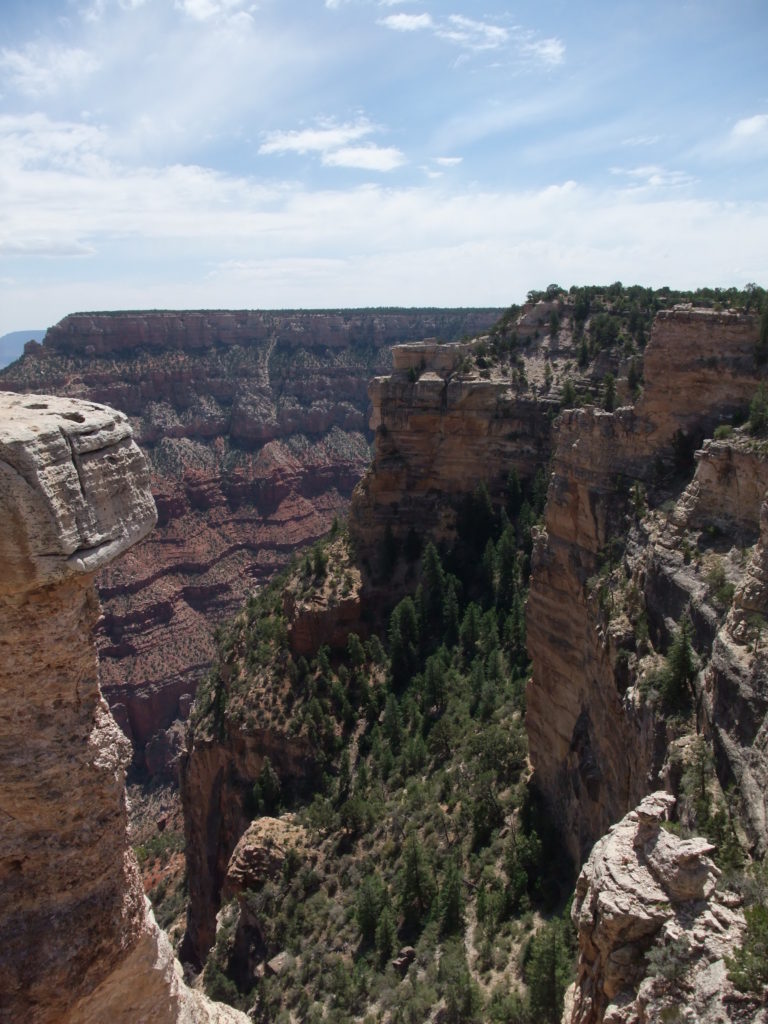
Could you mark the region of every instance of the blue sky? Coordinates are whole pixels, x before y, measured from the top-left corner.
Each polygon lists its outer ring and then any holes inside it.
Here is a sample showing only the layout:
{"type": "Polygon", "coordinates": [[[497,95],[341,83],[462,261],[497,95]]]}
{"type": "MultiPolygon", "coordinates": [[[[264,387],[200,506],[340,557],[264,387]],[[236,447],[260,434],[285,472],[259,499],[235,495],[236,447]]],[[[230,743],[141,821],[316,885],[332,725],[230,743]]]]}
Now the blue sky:
{"type": "Polygon", "coordinates": [[[768,284],[768,5],[765,0],[543,0],[511,4],[489,0],[98,0],[5,0],[0,28],[0,332],[46,326],[80,309],[400,305],[509,305],[531,288],[612,281],[676,286],[768,284]]]}

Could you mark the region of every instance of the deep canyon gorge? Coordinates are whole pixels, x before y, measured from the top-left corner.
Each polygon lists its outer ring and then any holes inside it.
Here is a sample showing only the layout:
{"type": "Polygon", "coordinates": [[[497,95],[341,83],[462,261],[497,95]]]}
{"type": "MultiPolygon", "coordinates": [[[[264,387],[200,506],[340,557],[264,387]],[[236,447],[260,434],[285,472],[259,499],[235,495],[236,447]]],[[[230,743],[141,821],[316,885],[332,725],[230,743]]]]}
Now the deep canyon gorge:
{"type": "MultiPolygon", "coordinates": [[[[565,993],[564,1022],[630,1024],[654,1020],[765,1021],[765,989],[741,986],[737,956],[757,921],[748,892],[768,849],[768,374],[762,349],[768,317],[743,308],[714,308],[620,287],[547,291],[512,310],[74,314],[0,375],[10,422],[2,450],[8,579],[3,596],[4,812],[15,825],[3,832],[4,928],[11,935],[15,905],[26,923],[6,992],[29,999],[22,946],[60,912],[54,897],[36,890],[47,840],[12,809],[20,797],[49,807],[53,848],[101,851],[113,914],[71,1000],[96,999],[91,1017],[38,992],[34,1020],[96,1020],[136,971],[129,957],[162,947],[162,985],[172,988],[170,1020],[241,1019],[186,987],[144,903],[126,834],[123,774],[128,747],[99,696],[89,633],[98,616],[94,578],[104,611],[95,633],[103,691],[145,777],[179,768],[187,871],[182,957],[209,993],[263,1020],[554,1020],[565,993]],[[85,772],[67,809],[50,755],[65,748],[85,772]],[[35,646],[45,650],[51,686],[25,703],[24,681],[40,671],[35,646]],[[24,718],[33,761],[18,761],[12,736],[24,718]],[[52,623],[44,645],[28,626],[36,614],[52,623]],[[110,834],[109,850],[90,835],[90,820],[110,834]],[[24,781],[42,769],[43,797],[24,781]],[[58,814],[74,824],[58,839],[58,814]]],[[[88,905],[89,856],[60,856],[61,888],[88,905]]],[[[78,950],[44,952],[62,975],[81,971],[78,950]]]]}

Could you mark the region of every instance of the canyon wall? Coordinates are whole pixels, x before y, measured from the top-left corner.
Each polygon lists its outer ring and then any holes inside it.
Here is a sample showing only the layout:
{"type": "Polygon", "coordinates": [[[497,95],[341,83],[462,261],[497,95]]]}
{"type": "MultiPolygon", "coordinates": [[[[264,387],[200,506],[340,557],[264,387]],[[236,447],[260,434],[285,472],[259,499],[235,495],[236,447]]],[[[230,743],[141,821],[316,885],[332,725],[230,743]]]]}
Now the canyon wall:
{"type": "Polygon", "coordinates": [[[157,529],[118,563],[103,568],[97,581],[105,613],[98,634],[104,692],[119,723],[140,751],[153,735],[187,712],[197,684],[213,657],[212,631],[215,623],[232,615],[246,595],[288,560],[292,551],[327,531],[335,515],[345,513],[350,492],[369,463],[366,384],[372,375],[388,369],[392,343],[427,337],[453,339],[478,332],[495,321],[501,310],[384,310],[305,312],[235,311],[105,313],[73,313],[48,331],[43,345],[28,344],[23,358],[0,373],[0,386],[12,391],[57,393],[109,404],[124,411],[148,457],[159,520],[157,529]]]}
{"type": "MultiPolygon", "coordinates": [[[[645,390],[636,405],[610,413],[590,408],[565,413],[556,424],[551,478],[543,526],[535,545],[527,616],[528,644],[534,670],[527,694],[527,726],[535,780],[548,801],[578,864],[596,840],[655,785],[667,750],[663,724],[631,683],[642,677],[644,649],[637,636],[641,618],[656,647],[665,650],[676,625],[688,611],[693,622],[696,649],[707,662],[721,624],[703,569],[723,560],[714,543],[717,531],[732,544],[755,544],[765,479],[763,446],[746,438],[721,448],[711,447],[699,457],[697,477],[677,510],[646,512],[645,492],[674,494],[674,476],[690,472],[679,464],[720,422],[746,412],[760,378],[754,355],[758,328],[756,318],[741,314],[682,309],[658,314],[644,358],[645,390]],[[625,612],[631,596],[640,609],[634,619],[625,612]],[[713,465],[717,456],[728,469],[719,474],[713,465]],[[686,508],[701,512],[688,523],[686,508]]],[[[716,701],[708,700],[709,718],[699,726],[718,733],[725,718],[713,712],[716,701]]],[[[750,728],[758,731],[764,715],[765,675],[750,728]]],[[[743,578],[747,566],[727,563],[735,583],[743,578]]],[[[734,778],[734,767],[721,760],[722,779],[734,778]]],[[[759,654],[751,676],[765,671],[764,653],[759,654]]],[[[742,639],[737,661],[752,657],[742,639]]],[[[753,832],[752,841],[763,846],[765,837],[753,832]]]]}
{"type": "Polygon", "coordinates": [[[387,530],[400,542],[413,530],[439,541],[454,535],[458,500],[482,483],[497,491],[503,488],[513,468],[521,478],[531,478],[549,456],[551,421],[558,408],[558,401],[535,388],[528,390],[498,371],[485,375],[465,365],[465,358],[480,342],[459,345],[435,346],[430,344],[397,346],[393,351],[394,373],[372,380],[369,389],[372,404],[371,427],[376,431],[373,463],[352,496],[351,530],[361,553],[371,561],[387,530]]]}
{"type": "Polygon", "coordinates": [[[144,895],[127,832],[124,770],[131,749],[111,717],[99,689],[97,656],[91,633],[99,616],[94,574],[150,532],[156,519],[146,462],[132,439],[127,417],[94,403],[0,393],[0,560],[4,568],[0,591],[0,872],[0,1018],[40,1024],[135,1024],[139,1021],[236,1024],[246,1018],[187,989],[167,939],[157,927],[144,895]]]}
{"type": "MultiPolygon", "coordinates": [[[[550,480],[543,526],[536,531],[526,626],[533,673],[528,690],[527,726],[534,777],[564,834],[575,863],[582,862],[595,840],[660,782],[667,746],[663,716],[639,695],[638,683],[667,649],[677,624],[689,613],[702,665],[714,663],[697,683],[700,725],[714,741],[721,783],[737,782],[750,826],[749,842],[761,849],[765,843],[765,803],[759,798],[764,773],[765,665],[759,624],[767,612],[763,582],[764,541],[760,541],[760,509],[768,484],[765,445],[741,431],[694,454],[719,424],[745,417],[763,372],[755,363],[758,319],[747,314],[681,307],[658,313],[643,358],[644,388],[635,404],[611,412],[591,406],[566,410],[555,420],[561,389],[548,390],[535,374],[538,342],[517,351],[522,374],[495,366],[478,370],[478,341],[451,346],[407,344],[394,349],[394,373],[370,383],[375,443],[373,464],[353,495],[350,529],[360,555],[373,566],[387,534],[403,542],[410,531],[439,540],[454,536],[457,500],[483,482],[498,493],[512,468],[529,479],[549,462],[550,480]],[[734,609],[727,621],[706,575],[723,571],[736,591],[734,609]],[[737,697],[748,716],[725,711],[737,697]]],[[[575,350],[563,334],[548,354],[557,381],[575,350]]],[[[625,379],[618,379],[618,394],[628,394],[625,379]]]]}

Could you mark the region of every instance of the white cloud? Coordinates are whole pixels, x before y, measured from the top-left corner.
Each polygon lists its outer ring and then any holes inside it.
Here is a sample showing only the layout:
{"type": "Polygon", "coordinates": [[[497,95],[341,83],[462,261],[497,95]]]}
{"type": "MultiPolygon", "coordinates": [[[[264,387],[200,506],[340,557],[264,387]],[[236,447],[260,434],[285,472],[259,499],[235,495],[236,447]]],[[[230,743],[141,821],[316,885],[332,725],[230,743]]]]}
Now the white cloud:
{"type": "Polygon", "coordinates": [[[327,166],[355,168],[367,170],[386,172],[396,169],[405,163],[404,155],[400,150],[394,147],[380,147],[373,145],[357,147],[345,147],[323,154],[322,163],[327,166]]]}
{"type": "Polygon", "coordinates": [[[437,37],[456,46],[469,53],[501,50],[514,45],[521,59],[548,66],[554,66],[562,63],[565,55],[565,45],[561,40],[553,37],[539,39],[531,30],[518,27],[512,30],[499,25],[455,14],[438,21],[428,13],[414,14],[397,13],[385,16],[379,20],[379,24],[394,31],[407,32],[430,30],[437,37]]]}
{"type": "Polygon", "coordinates": [[[281,130],[267,133],[265,140],[259,148],[259,153],[263,155],[282,154],[292,152],[302,154],[309,152],[318,152],[325,153],[332,150],[336,150],[368,135],[375,129],[366,119],[360,119],[353,123],[337,124],[333,122],[327,122],[316,127],[298,130],[281,130]]]}
{"type": "Polygon", "coordinates": [[[563,62],[565,54],[565,44],[557,38],[547,38],[545,39],[528,41],[523,43],[521,48],[524,55],[529,56],[546,65],[557,65],[563,62]]]}
{"type": "Polygon", "coordinates": [[[731,135],[734,140],[740,141],[754,138],[756,136],[764,136],[768,134],[768,114],[758,114],[753,116],[741,119],[737,121],[732,130],[731,135]]]}
{"type": "Polygon", "coordinates": [[[432,28],[434,23],[430,15],[428,14],[411,15],[407,14],[392,14],[380,20],[380,24],[395,31],[406,32],[417,31],[432,28]]]}
{"type": "Polygon", "coordinates": [[[438,165],[446,167],[455,166],[461,163],[463,159],[462,157],[452,156],[435,157],[435,161],[438,165]]]}
{"type": "Polygon", "coordinates": [[[288,153],[306,154],[311,152],[320,154],[323,165],[330,167],[342,167],[387,172],[401,166],[406,162],[403,153],[395,147],[383,147],[372,143],[356,146],[352,145],[378,129],[364,117],[354,122],[340,123],[333,121],[322,122],[314,127],[297,130],[282,130],[268,133],[259,150],[260,155],[282,155],[288,153]]]}
{"type": "MultiPolygon", "coordinates": [[[[566,182],[539,189],[446,189],[442,182],[415,187],[368,186],[317,190],[290,184],[266,184],[192,165],[129,169],[111,163],[102,173],[83,165],[39,167],[35,142],[20,143],[23,126],[7,118],[0,120],[3,202],[0,206],[0,236],[12,250],[1,274],[8,283],[0,286],[1,333],[21,325],[46,326],[75,308],[209,307],[508,304],[554,279],[570,284],[619,279],[653,285],[737,284],[768,277],[765,237],[768,233],[768,203],[718,203],[690,199],[678,190],[598,189],[566,182]],[[29,278],[17,255],[39,254],[29,278]]],[[[105,141],[97,129],[61,125],[27,125],[28,133],[68,152],[98,155],[105,141]]]]}
{"type": "Polygon", "coordinates": [[[30,96],[41,97],[59,92],[67,86],[81,82],[100,68],[100,61],[96,56],[80,48],[70,48],[48,44],[30,44],[22,50],[2,49],[0,53],[0,69],[6,73],[13,87],[30,96]]]}
{"type": "Polygon", "coordinates": [[[662,135],[637,135],[623,139],[621,143],[623,146],[634,147],[645,147],[658,144],[662,139],[662,135]]]}
{"type": "Polygon", "coordinates": [[[175,7],[197,21],[206,21],[215,17],[232,13],[243,6],[244,0],[175,0],[175,7]]]}
{"type": "Polygon", "coordinates": [[[472,50],[481,50],[496,49],[506,44],[509,39],[509,32],[505,28],[465,17],[461,15],[450,15],[445,23],[437,27],[437,34],[442,38],[472,50]]]}
{"type": "Polygon", "coordinates": [[[663,188],[687,186],[695,182],[694,178],[685,171],[671,170],[657,165],[646,165],[633,168],[612,168],[610,173],[630,178],[640,188],[663,188]]]}

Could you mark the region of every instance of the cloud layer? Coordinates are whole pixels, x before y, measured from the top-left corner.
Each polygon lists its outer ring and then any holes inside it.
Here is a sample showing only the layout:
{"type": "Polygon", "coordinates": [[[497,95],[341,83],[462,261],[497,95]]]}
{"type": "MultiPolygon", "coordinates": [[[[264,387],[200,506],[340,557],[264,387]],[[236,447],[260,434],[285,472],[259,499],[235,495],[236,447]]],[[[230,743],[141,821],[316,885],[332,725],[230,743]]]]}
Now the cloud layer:
{"type": "Polygon", "coordinates": [[[0,60],[0,332],[49,324],[72,309],[179,305],[508,304],[541,284],[616,280],[678,285],[768,282],[768,198],[764,171],[768,137],[759,18],[725,16],[714,0],[701,0],[702,15],[693,23],[662,0],[648,0],[642,21],[618,6],[606,20],[589,0],[584,8],[560,7],[558,17],[526,1],[514,8],[489,0],[482,8],[440,0],[142,0],[51,0],[45,21],[22,0],[8,0],[0,60]],[[712,67],[729,67],[727,91],[712,77],[712,67]]]}

